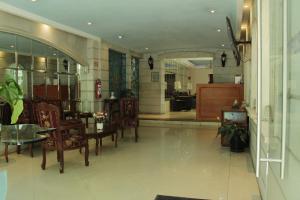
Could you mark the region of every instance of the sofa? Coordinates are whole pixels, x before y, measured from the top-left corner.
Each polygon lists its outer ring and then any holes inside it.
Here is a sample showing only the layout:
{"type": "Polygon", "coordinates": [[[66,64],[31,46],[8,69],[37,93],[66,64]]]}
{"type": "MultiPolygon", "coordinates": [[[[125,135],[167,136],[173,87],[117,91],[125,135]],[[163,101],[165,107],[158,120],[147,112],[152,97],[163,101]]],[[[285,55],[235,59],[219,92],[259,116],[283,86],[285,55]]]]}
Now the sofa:
{"type": "Polygon", "coordinates": [[[188,111],[192,109],[193,107],[194,97],[189,95],[185,92],[181,92],[179,93],[175,93],[171,99],[170,102],[171,111],[180,111],[184,110],[188,111]]]}

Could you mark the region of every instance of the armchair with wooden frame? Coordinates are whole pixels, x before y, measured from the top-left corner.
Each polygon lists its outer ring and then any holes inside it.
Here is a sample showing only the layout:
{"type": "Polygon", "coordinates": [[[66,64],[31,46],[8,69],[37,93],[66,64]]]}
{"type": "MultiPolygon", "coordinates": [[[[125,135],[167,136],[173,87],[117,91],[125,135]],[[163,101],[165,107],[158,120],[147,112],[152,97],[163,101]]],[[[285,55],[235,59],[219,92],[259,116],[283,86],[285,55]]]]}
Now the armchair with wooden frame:
{"type": "Polygon", "coordinates": [[[124,129],[128,127],[131,128],[135,128],[135,142],[139,141],[138,140],[138,125],[139,127],[138,118],[138,114],[139,110],[138,105],[138,101],[136,98],[132,97],[127,97],[129,98],[121,98],[120,103],[120,122],[122,137],[124,137],[124,129]]]}
{"type": "Polygon", "coordinates": [[[64,151],[74,150],[76,149],[81,150],[81,148],[85,148],[85,165],[88,166],[89,164],[88,158],[89,156],[89,151],[88,140],[85,133],[85,125],[82,123],[61,123],[60,112],[58,107],[54,105],[42,102],[42,103],[37,104],[36,110],[36,114],[39,125],[43,127],[47,127],[56,128],[56,130],[48,135],[48,139],[43,143],[43,159],[41,167],[44,171],[46,164],[46,150],[53,150],[57,151],[57,160],[60,164],[60,173],[64,173],[64,151]]]}

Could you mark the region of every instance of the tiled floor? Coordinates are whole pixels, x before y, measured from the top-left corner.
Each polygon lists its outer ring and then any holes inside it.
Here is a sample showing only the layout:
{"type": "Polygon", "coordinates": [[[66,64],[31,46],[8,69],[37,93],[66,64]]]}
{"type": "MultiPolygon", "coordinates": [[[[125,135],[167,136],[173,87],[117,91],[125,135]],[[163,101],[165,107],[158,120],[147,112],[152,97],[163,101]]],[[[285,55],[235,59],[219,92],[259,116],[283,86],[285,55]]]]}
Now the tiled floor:
{"type": "Polygon", "coordinates": [[[219,200],[259,200],[259,193],[249,154],[247,153],[231,154],[228,149],[220,148],[220,138],[215,138],[216,132],[216,127],[202,127],[195,129],[187,129],[182,126],[178,128],[144,127],[140,127],[140,143],[133,143],[133,134],[127,134],[125,138],[120,140],[118,148],[114,148],[113,144],[109,138],[104,141],[104,147],[102,153],[96,157],[94,153],[94,145],[90,144],[90,166],[85,168],[83,158],[78,151],[69,152],[65,153],[65,174],[59,174],[55,151],[48,153],[47,169],[43,172],[40,168],[41,158],[39,149],[36,149],[34,158],[30,158],[27,151],[20,155],[10,153],[10,161],[7,165],[0,157],[0,170],[8,170],[8,200],[20,199],[25,200],[84,200],[153,200],[157,194],[219,200]]]}
{"type": "Polygon", "coordinates": [[[139,118],[142,119],[160,120],[182,120],[195,121],[196,119],[196,114],[195,110],[191,110],[193,111],[184,111],[174,112],[170,112],[163,114],[139,114],[139,118]]]}

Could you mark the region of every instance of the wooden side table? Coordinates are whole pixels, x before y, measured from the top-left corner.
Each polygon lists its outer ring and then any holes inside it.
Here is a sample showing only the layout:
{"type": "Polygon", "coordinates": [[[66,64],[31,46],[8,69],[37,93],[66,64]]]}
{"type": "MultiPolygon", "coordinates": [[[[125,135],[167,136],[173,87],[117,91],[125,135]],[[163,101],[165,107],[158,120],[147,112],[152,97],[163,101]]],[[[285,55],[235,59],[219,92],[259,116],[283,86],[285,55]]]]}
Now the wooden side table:
{"type": "Polygon", "coordinates": [[[77,113],[77,118],[80,119],[85,118],[86,128],[88,128],[88,120],[89,118],[93,118],[93,114],[90,112],[81,112],[77,113]]]}

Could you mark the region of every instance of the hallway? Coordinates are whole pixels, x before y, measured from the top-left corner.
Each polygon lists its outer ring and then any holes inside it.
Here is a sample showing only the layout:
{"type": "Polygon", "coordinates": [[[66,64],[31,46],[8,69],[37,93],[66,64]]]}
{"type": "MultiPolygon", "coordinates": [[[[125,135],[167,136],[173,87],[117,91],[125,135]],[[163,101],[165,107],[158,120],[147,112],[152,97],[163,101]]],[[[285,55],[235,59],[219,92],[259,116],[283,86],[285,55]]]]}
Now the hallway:
{"type": "Polygon", "coordinates": [[[115,148],[109,138],[103,141],[104,146],[100,155],[95,157],[94,150],[94,144],[90,143],[90,166],[85,168],[82,156],[76,151],[66,152],[65,157],[65,174],[59,174],[55,153],[50,151],[47,155],[48,160],[45,172],[40,169],[41,153],[38,147],[35,148],[35,158],[30,158],[26,150],[19,155],[12,153],[8,165],[1,157],[0,164],[1,168],[8,171],[8,200],[20,199],[27,200],[54,199],[58,200],[65,199],[79,200],[83,199],[90,200],[102,199],[127,200],[153,200],[157,194],[219,200],[260,200],[259,192],[249,153],[234,154],[228,149],[220,148],[220,138],[215,138],[217,129],[215,126],[203,126],[193,129],[179,128],[147,127],[140,127],[140,143],[134,143],[131,133],[125,134],[125,138],[120,140],[119,147],[115,148]]]}

